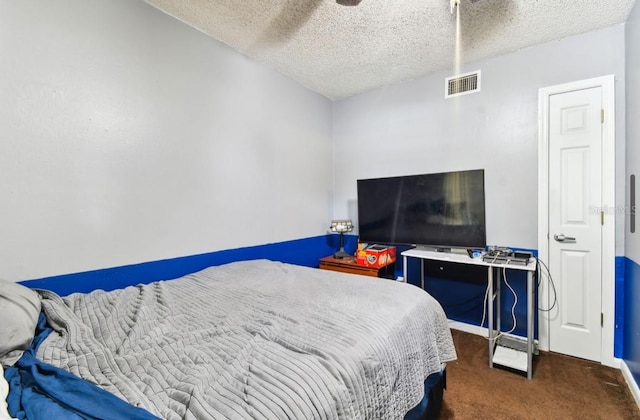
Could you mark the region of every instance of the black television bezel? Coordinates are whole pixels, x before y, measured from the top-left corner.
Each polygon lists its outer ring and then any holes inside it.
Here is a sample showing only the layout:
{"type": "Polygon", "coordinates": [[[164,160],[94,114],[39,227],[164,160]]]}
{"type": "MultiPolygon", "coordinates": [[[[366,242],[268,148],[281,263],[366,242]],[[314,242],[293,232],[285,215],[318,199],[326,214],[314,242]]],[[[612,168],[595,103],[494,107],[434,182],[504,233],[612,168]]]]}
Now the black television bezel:
{"type": "Polygon", "coordinates": [[[358,217],[358,233],[360,242],[369,243],[378,243],[382,244],[411,246],[419,248],[440,250],[459,249],[485,249],[487,245],[486,202],[485,169],[472,169],[470,170],[447,171],[443,172],[418,174],[387,177],[367,178],[357,180],[358,195],[359,195],[359,183],[362,181],[379,181],[404,178],[432,176],[443,176],[447,174],[474,172],[478,172],[478,176],[482,176],[482,213],[483,217],[482,224],[482,234],[481,243],[468,244],[440,243],[426,243],[421,241],[415,242],[393,241],[388,241],[389,238],[380,238],[376,240],[372,238],[362,238],[360,230],[361,211],[360,202],[360,197],[358,196],[357,205],[358,217]]]}

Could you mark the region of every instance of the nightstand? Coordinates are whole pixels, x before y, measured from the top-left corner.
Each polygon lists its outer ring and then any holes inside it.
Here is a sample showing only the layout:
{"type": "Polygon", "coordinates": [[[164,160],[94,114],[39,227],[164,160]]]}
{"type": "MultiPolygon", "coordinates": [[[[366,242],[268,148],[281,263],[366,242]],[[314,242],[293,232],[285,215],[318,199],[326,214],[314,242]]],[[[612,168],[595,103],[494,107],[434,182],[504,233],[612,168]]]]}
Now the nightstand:
{"type": "Polygon", "coordinates": [[[335,271],[353,274],[357,274],[374,277],[382,277],[392,279],[394,278],[395,265],[392,263],[386,266],[379,268],[362,266],[357,264],[355,257],[347,257],[340,259],[335,258],[332,256],[328,256],[320,259],[320,269],[335,271]]]}

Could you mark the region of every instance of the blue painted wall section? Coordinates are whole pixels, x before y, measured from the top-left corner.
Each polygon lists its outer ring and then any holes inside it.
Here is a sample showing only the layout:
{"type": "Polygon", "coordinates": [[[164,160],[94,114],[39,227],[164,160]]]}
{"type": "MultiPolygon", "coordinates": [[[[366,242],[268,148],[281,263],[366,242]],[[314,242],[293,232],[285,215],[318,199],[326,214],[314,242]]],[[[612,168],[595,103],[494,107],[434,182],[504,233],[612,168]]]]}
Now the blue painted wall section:
{"type": "MultiPolygon", "coordinates": [[[[213,266],[237,261],[263,258],[311,267],[318,267],[320,258],[335,253],[340,245],[339,235],[331,234],[290,241],[229,250],[110,268],[23,281],[24,285],[33,288],[49,289],[63,296],[76,292],[86,293],[96,289],[112,290],[138,284],[177,278],[213,266]]],[[[640,266],[628,258],[616,256],[616,277],[615,340],[614,355],[624,359],[638,382],[640,382],[640,296],[640,266]]],[[[425,289],[439,301],[450,319],[478,326],[482,319],[487,278],[468,281],[425,277],[425,289]]],[[[515,311],[517,327],[514,333],[521,336],[526,336],[526,273],[509,269],[506,276],[519,298],[515,311]]],[[[503,286],[501,312],[504,331],[512,327],[511,309],[513,297],[509,289],[503,286]]],[[[408,268],[408,282],[420,287],[420,260],[411,257],[408,268]]],[[[358,238],[354,235],[344,235],[345,251],[355,253],[358,238]]],[[[403,275],[403,261],[400,254],[411,247],[397,246],[398,259],[395,269],[396,277],[403,275]]],[[[536,314],[536,332],[538,319],[536,314]]]]}
{"type": "Polygon", "coordinates": [[[633,376],[637,384],[640,384],[640,266],[631,259],[625,258],[625,263],[624,274],[625,278],[624,283],[624,324],[623,347],[623,357],[633,376]]]}
{"type": "MultiPolygon", "coordinates": [[[[122,288],[132,285],[176,278],[201,270],[207,267],[243,260],[258,259],[267,259],[312,267],[318,267],[320,258],[335,253],[339,247],[339,235],[324,235],[314,237],[290,241],[209,253],[144,263],[50,277],[25,281],[20,283],[32,288],[41,288],[51,290],[63,296],[76,292],[86,293],[96,289],[111,290],[122,288]]],[[[357,245],[357,237],[350,235],[345,235],[345,248],[353,253],[357,245]]]]}
{"type": "Polygon", "coordinates": [[[626,265],[627,257],[617,256],[615,259],[615,317],[614,338],[614,357],[619,358],[623,358],[623,339],[625,324],[625,279],[626,265]]]}

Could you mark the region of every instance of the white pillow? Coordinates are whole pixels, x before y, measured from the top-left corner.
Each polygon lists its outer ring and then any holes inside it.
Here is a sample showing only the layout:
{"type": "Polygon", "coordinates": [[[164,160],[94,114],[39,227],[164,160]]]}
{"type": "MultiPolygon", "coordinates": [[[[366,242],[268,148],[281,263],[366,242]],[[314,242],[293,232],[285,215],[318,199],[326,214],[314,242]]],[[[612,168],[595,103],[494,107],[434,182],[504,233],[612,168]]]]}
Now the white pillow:
{"type": "Polygon", "coordinates": [[[0,322],[0,364],[7,366],[13,365],[22,355],[25,349],[27,349],[33,340],[41,306],[39,295],[34,291],[22,285],[0,279],[0,318],[3,322],[0,322]]]}

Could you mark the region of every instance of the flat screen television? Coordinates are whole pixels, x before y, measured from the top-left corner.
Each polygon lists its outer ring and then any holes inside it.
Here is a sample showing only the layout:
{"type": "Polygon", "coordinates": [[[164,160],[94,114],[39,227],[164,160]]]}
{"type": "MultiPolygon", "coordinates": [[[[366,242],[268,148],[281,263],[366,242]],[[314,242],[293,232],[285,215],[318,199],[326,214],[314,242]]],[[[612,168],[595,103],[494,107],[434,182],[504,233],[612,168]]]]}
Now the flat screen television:
{"type": "Polygon", "coordinates": [[[357,180],[359,242],[369,243],[400,244],[437,248],[464,248],[471,249],[486,247],[484,170],[474,170],[357,180]]]}

